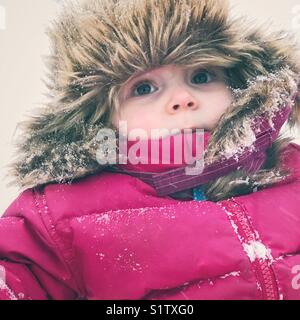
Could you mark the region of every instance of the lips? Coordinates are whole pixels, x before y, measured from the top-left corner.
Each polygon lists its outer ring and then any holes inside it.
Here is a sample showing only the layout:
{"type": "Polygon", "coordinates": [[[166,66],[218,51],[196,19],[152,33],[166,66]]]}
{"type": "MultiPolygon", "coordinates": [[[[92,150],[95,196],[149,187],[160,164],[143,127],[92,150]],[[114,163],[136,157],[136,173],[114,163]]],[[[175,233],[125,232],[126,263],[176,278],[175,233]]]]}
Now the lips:
{"type": "Polygon", "coordinates": [[[181,130],[182,133],[186,132],[187,133],[192,132],[190,133],[194,133],[198,132],[196,133],[205,132],[210,132],[207,130],[202,128],[196,127],[193,127],[189,128],[185,128],[181,130]]]}

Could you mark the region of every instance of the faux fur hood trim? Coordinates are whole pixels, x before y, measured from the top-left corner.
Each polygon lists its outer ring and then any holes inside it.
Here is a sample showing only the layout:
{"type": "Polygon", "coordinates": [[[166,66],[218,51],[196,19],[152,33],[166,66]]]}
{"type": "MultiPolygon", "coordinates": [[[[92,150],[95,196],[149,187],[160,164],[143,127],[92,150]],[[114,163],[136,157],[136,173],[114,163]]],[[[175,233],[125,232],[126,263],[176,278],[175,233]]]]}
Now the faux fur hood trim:
{"type": "MultiPolygon", "coordinates": [[[[10,174],[14,178],[11,183],[23,189],[52,182],[71,182],[76,179],[101,171],[103,167],[96,161],[96,152],[99,145],[96,136],[99,129],[109,127],[113,108],[117,106],[116,96],[121,85],[135,73],[156,66],[174,64],[190,66],[222,67],[228,76],[228,83],[236,94],[236,98],[232,106],[222,118],[214,131],[209,148],[211,155],[215,156],[231,142],[238,145],[246,133],[245,124],[248,118],[271,109],[274,102],[274,95],[278,90],[282,93],[281,102],[289,102],[299,85],[299,70],[298,49],[293,38],[285,33],[274,33],[250,26],[241,19],[228,19],[228,1],[213,0],[86,0],[66,2],[63,11],[47,30],[51,43],[51,55],[46,59],[49,70],[47,84],[49,91],[49,103],[39,108],[30,119],[20,124],[23,134],[17,142],[16,160],[11,166],[10,174]],[[232,135],[232,128],[241,128],[233,132],[237,134],[232,135]]],[[[298,94],[289,122],[291,126],[300,122],[300,99],[298,94]]]]}

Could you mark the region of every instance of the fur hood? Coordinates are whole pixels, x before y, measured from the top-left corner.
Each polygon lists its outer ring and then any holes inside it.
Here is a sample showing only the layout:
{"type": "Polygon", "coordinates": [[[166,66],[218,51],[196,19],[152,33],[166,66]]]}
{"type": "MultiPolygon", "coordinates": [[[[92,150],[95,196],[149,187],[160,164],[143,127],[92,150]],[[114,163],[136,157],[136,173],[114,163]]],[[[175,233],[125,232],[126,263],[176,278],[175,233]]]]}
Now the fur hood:
{"type": "MultiPolygon", "coordinates": [[[[60,16],[52,22],[47,31],[51,41],[51,53],[46,62],[49,69],[47,82],[49,102],[40,108],[26,121],[20,124],[23,131],[22,137],[17,142],[17,158],[11,166],[10,172],[14,179],[10,184],[16,184],[22,189],[53,182],[68,182],[97,172],[103,169],[96,160],[96,151],[100,141],[95,141],[99,128],[112,127],[110,123],[113,107],[117,107],[116,96],[122,84],[135,73],[156,66],[171,64],[179,64],[188,66],[219,67],[224,69],[235,98],[231,107],[221,119],[214,131],[208,149],[210,155],[216,156],[230,144],[238,145],[246,133],[246,121],[255,116],[267,112],[275,105],[289,104],[296,93],[300,74],[299,59],[296,53],[298,49],[292,36],[282,32],[274,33],[250,26],[243,18],[238,19],[228,18],[228,2],[219,0],[87,0],[66,2],[60,16]]],[[[288,122],[292,126],[300,122],[300,99],[298,94],[288,122]]],[[[274,147],[271,151],[275,154],[278,148],[274,147]]]]}

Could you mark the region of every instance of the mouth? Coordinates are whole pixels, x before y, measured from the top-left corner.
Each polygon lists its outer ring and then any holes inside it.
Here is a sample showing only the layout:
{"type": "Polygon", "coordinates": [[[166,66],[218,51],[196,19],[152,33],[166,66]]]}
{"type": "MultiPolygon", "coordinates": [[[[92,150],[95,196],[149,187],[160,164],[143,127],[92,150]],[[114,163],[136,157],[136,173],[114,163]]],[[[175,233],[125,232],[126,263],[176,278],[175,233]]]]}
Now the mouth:
{"type": "Polygon", "coordinates": [[[192,133],[199,132],[209,132],[209,130],[197,127],[192,127],[190,128],[185,128],[181,130],[183,132],[185,130],[189,130],[190,132],[190,129],[192,133]]]}
{"type": "Polygon", "coordinates": [[[194,133],[201,134],[207,133],[211,132],[209,130],[197,127],[189,127],[191,128],[187,128],[179,129],[175,131],[170,135],[173,136],[180,134],[196,134],[194,133]]]}

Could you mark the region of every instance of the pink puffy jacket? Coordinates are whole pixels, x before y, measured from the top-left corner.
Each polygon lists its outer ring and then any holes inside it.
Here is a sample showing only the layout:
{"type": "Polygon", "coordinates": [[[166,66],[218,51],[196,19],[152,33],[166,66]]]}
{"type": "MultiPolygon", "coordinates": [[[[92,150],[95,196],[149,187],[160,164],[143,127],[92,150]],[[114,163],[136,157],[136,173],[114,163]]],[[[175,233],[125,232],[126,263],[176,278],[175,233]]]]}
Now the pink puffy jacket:
{"type": "Polygon", "coordinates": [[[284,153],[283,162],[287,167],[296,169],[292,181],[271,187],[251,194],[230,199],[219,203],[175,200],[170,197],[157,197],[154,189],[139,179],[124,174],[105,172],[82,179],[72,184],[49,184],[42,188],[35,188],[24,191],[9,207],[0,221],[0,298],[5,299],[188,299],[300,299],[300,146],[291,143],[284,153]]]}

